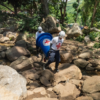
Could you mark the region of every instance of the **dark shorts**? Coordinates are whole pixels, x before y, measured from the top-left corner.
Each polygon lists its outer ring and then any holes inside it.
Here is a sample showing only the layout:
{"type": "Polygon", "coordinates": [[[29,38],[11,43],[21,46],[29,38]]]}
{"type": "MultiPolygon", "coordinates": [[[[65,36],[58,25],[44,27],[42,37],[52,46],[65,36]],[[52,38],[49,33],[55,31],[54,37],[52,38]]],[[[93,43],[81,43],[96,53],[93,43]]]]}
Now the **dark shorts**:
{"type": "Polygon", "coordinates": [[[51,62],[56,61],[60,61],[60,57],[59,50],[57,51],[51,49],[51,51],[50,49],[48,56],[49,54],[49,60],[53,61],[51,62]]]}

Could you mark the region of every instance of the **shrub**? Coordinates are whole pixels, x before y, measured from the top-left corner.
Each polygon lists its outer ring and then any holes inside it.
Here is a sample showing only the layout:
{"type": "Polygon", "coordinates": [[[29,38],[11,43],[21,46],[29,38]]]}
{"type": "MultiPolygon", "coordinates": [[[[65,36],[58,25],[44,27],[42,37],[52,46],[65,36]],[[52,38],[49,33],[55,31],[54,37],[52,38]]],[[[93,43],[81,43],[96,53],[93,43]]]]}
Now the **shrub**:
{"type": "Polygon", "coordinates": [[[100,43],[95,43],[93,47],[96,48],[100,48],[100,43]]]}
{"type": "Polygon", "coordinates": [[[33,30],[37,30],[37,28],[39,25],[39,16],[38,18],[35,14],[32,18],[25,18],[21,19],[18,21],[17,22],[19,26],[18,31],[28,31],[32,32],[33,30]]]}
{"type": "Polygon", "coordinates": [[[84,35],[81,35],[75,39],[78,41],[81,42],[84,40],[84,35]]]}
{"type": "Polygon", "coordinates": [[[91,40],[91,41],[95,41],[95,39],[97,36],[100,37],[100,32],[90,32],[89,36],[91,40]]]}

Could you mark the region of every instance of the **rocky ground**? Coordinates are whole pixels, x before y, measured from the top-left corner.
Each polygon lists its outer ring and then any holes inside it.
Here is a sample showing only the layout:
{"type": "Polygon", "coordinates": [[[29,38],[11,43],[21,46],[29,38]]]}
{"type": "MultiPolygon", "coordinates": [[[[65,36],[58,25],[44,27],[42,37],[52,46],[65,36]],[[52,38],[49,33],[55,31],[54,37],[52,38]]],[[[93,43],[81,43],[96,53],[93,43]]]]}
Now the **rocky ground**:
{"type": "MultiPolygon", "coordinates": [[[[41,58],[37,58],[36,53],[35,40],[36,39],[32,38],[26,41],[24,40],[20,40],[15,43],[13,47],[9,46],[0,46],[0,50],[1,52],[0,54],[2,59],[7,59],[5,60],[1,60],[1,66],[0,64],[2,75],[0,72],[2,81],[0,81],[0,83],[4,85],[4,88],[6,87],[6,83],[8,87],[13,86],[9,91],[12,92],[8,95],[10,95],[9,100],[14,100],[18,100],[24,98],[23,100],[99,100],[99,90],[100,92],[99,86],[100,82],[99,81],[100,76],[99,75],[99,65],[100,67],[99,60],[99,53],[100,49],[94,49],[93,47],[84,45],[84,43],[81,43],[73,40],[67,39],[66,38],[60,51],[61,61],[59,65],[59,70],[61,70],[57,73],[54,73],[55,65],[55,63],[50,64],[49,67],[52,69],[43,71],[42,68],[44,62],[40,62],[41,58]],[[5,66],[8,64],[7,63],[6,61],[10,61],[9,66],[5,66]],[[20,79],[19,75],[23,75],[21,77],[24,79],[20,79]],[[12,80],[11,84],[9,81],[10,77],[12,80]],[[5,83],[4,79],[9,79],[5,83]],[[14,73],[15,70],[15,72],[18,76],[17,77],[14,73]],[[20,88],[21,92],[19,94],[19,90],[20,88]],[[12,99],[12,97],[16,98],[18,99],[12,99]],[[4,73],[3,71],[2,67],[3,68],[4,68],[4,73]],[[21,83],[22,85],[24,87],[21,87],[21,83]],[[14,96],[13,92],[14,93],[16,94],[14,96]],[[14,92],[16,89],[16,93],[14,92]],[[14,70],[14,71],[12,71],[10,70],[14,70]],[[20,80],[19,82],[17,81],[20,80]]],[[[3,95],[4,95],[6,90],[4,89],[4,94],[1,90],[2,95],[3,95]]],[[[2,100],[8,100],[8,99],[3,98],[3,96],[2,96],[2,100]]]]}
{"type": "MultiPolygon", "coordinates": [[[[33,37],[27,38],[27,34],[19,33],[15,31],[2,30],[1,34],[0,35],[0,88],[0,100],[100,100],[100,54],[100,49],[94,49],[93,46],[93,42],[89,42],[87,45],[82,42],[81,43],[77,41],[70,39],[65,38],[64,42],[61,48],[60,53],[61,61],[59,65],[59,72],[57,73],[54,72],[55,67],[55,63],[50,64],[49,67],[51,69],[42,70],[42,67],[45,62],[41,61],[41,56],[37,59],[36,52],[36,45],[35,38],[33,37]]],[[[57,36],[57,34],[53,34],[53,36],[57,36]]],[[[68,36],[76,36],[72,34],[68,36]]]]}

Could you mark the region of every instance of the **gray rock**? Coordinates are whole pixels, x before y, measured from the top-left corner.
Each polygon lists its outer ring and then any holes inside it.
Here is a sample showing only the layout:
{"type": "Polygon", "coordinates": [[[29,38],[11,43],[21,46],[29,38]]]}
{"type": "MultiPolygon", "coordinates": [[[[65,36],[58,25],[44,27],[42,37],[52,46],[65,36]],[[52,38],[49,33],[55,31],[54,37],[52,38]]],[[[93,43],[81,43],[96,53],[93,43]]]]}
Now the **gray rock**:
{"type": "Polygon", "coordinates": [[[57,22],[55,18],[51,16],[49,16],[44,19],[43,20],[40,25],[41,25],[45,33],[46,32],[53,33],[57,33],[61,31],[61,27],[60,26],[58,27],[56,26],[57,22]]]}
{"type": "Polygon", "coordinates": [[[51,86],[52,83],[54,78],[54,74],[49,70],[47,70],[47,69],[43,71],[39,74],[41,75],[40,80],[41,83],[46,86],[51,86]]]}
{"type": "Polygon", "coordinates": [[[20,40],[16,42],[15,46],[20,46],[26,48],[27,48],[27,44],[26,44],[25,40],[20,40]]]}
{"type": "Polygon", "coordinates": [[[80,69],[75,65],[66,63],[60,65],[59,65],[58,69],[59,67],[59,72],[54,75],[54,77],[53,86],[54,86],[59,83],[62,82],[66,81],[70,79],[81,79],[82,78],[82,74],[80,69]]]}
{"type": "Polygon", "coordinates": [[[92,64],[88,64],[86,67],[86,70],[90,71],[94,70],[94,67],[92,67],[92,64]]]}
{"type": "Polygon", "coordinates": [[[90,43],[90,37],[89,36],[85,36],[84,39],[85,43],[90,43]]]}
{"type": "Polygon", "coordinates": [[[34,81],[38,79],[39,79],[39,75],[38,74],[34,69],[30,69],[30,70],[23,71],[21,74],[28,80],[29,79],[34,81]]]}
{"type": "Polygon", "coordinates": [[[61,61],[61,62],[66,63],[71,63],[73,58],[73,57],[71,53],[60,53],[61,61]]]}
{"type": "Polygon", "coordinates": [[[87,59],[91,58],[92,54],[89,52],[83,52],[85,53],[82,53],[78,56],[80,57],[78,58],[87,59]]]}
{"type": "Polygon", "coordinates": [[[82,96],[75,99],[76,100],[93,100],[92,97],[86,96],[82,96]]]}
{"type": "Polygon", "coordinates": [[[97,93],[88,94],[86,95],[92,97],[93,99],[94,100],[100,100],[100,92],[95,92],[97,93]]]}
{"type": "Polygon", "coordinates": [[[7,50],[7,47],[5,46],[1,46],[0,44],[0,52],[7,50]]]}
{"type": "Polygon", "coordinates": [[[91,59],[89,62],[91,63],[93,67],[97,67],[97,65],[100,65],[100,59],[91,59]]]}
{"type": "Polygon", "coordinates": [[[13,47],[10,49],[6,51],[6,55],[8,59],[8,60],[13,61],[17,59],[22,56],[26,56],[30,55],[30,52],[26,49],[22,47],[16,46],[14,47],[13,47]]]}
{"type": "Polygon", "coordinates": [[[99,71],[100,71],[100,65],[97,65],[98,66],[94,68],[99,71]]]}
{"type": "Polygon", "coordinates": [[[83,34],[78,24],[76,23],[75,22],[70,30],[69,30],[67,34],[67,38],[70,38],[77,37],[83,34]]]}
{"type": "Polygon", "coordinates": [[[7,54],[5,52],[1,52],[0,54],[2,58],[5,58],[5,54],[7,54]]]}
{"type": "Polygon", "coordinates": [[[0,65],[0,89],[1,87],[0,92],[0,100],[20,100],[21,97],[25,98],[27,96],[26,93],[27,95],[26,83],[27,83],[24,77],[23,77],[19,74],[15,70],[8,66],[6,66],[0,65]]]}
{"type": "Polygon", "coordinates": [[[60,100],[75,100],[78,95],[79,97],[80,92],[76,87],[75,85],[68,82],[69,83],[65,83],[67,84],[63,86],[62,84],[59,84],[54,87],[53,90],[55,92],[58,94],[60,94],[60,100]]]}
{"type": "Polygon", "coordinates": [[[34,67],[33,63],[36,62],[40,62],[41,59],[36,57],[37,56],[33,56],[29,58],[24,57],[26,56],[22,56],[20,57],[16,60],[10,64],[10,66],[18,71],[23,71],[28,70],[34,67]]]}
{"type": "Polygon", "coordinates": [[[83,59],[78,59],[74,61],[74,64],[79,67],[81,68],[85,68],[88,64],[89,62],[83,59]]]}
{"type": "Polygon", "coordinates": [[[84,93],[94,93],[100,91],[100,76],[92,76],[94,77],[90,77],[85,80],[83,84],[83,88],[82,89],[84,93]]]}
{"type": "Polygon", "coordinates": [[[3,43],[11,40],[7,37],[2,37],[0,40],[1,43],[3,43]]]}

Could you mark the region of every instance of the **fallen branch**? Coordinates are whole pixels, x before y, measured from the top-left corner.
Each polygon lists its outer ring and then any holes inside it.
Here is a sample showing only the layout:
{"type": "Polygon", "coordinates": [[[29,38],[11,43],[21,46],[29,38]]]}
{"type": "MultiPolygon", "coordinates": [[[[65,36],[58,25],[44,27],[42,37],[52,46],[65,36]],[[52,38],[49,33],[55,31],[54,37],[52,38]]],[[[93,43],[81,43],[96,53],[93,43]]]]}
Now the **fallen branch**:
{"type": "Polygon", "coordinates": [[[13,12],[15,11],[13,11],[4,4],[0,3],[0,5],[1,5],[5,7],[11,11],[13,12]]]}
{"type": "Polygon", "coordinates": [[[89,31],[93,31],[100,32],[100,30],[94,27],[89,29],[91,30],[89,31]]]}

